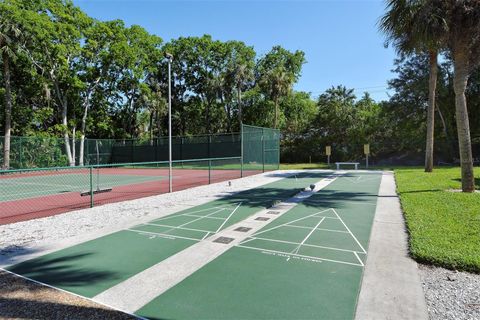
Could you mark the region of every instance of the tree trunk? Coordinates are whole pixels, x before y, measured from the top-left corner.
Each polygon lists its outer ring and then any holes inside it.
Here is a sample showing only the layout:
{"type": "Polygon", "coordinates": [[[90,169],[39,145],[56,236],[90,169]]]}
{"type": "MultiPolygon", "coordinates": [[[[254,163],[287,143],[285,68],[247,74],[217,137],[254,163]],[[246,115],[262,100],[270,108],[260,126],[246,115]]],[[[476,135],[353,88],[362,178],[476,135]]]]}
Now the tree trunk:
{"type": "Polygon", "coordinates": [[[71,147],[72,153],[72,158],[75,165],[76,159],[76,129],[75,125],[72,129],[72,143],[71,147]]]}
{"type": "Polygon", "coordinates": [[[89,105],[89,97],[87,94],[87,97],[84,102],[84,110],[81,122],[81,133],[79,151],[79,166],[84,166],[84,145],[86,134],[86,122],[88,113],[89,105]]]}
{"type": "Polygon", "coordinates": [[[455,104],[456,110],[456,119],[461,167],[462,185],[462,192],[474,192],[475,188],[473,161],[471,143],[467,105],[465,93],[469,76],[467,58],[463,53],[463,52],[454,54],[454,66],[455,70],[454,77],[455,104]]]}
{"type": "Polygon", "coordinates": [[[427,114],[427,133],[426,142],[425,165],[425,172],[433,172],[433,162],[434,140],[434,130],[435,108],[435,101],[437,78],[437,73],[438,69],[437,64],[437,51],[431,51],[430,54],[429,94],[427,114]]]}
{"type": "Polygon", "coordinates": [[[51,77],[53,81],[58,101],[61,106],[62,110],[61,114],[62,120],[62,124],[64,128],[63,131],[64,138],[65,150],[67,157],[69,166],[75,166],[74,158],[73,160],[70,145],[70,140],[68,130],[68,123],[67,118],[68,104],[67,99],[63,97],[60,91],[59,85],[54,76],[53,75],[53,69],[51,72],[51,77]]]}
{"type": "Polygon", "coordinates": [[[277,129],[278,121],[278,99],[276,96],[274,99],[275,110],[274,111],[274,129],[277,129]]]}
{"type": "Polygon", "coordinates": [[[240,85],[238,85],[237,88],[237,93],[238,111],[238,115],[239,125],[241,128],[242,122],[242,109],[241,92],[240,85]]]}
{"type": "Polygon", "coordinates": [[[5,101],[5,123],[4,144],[3,157],[4,155],[3,168],[8,170],[10,166],[10,149],[11,127],[11,115],[12,111],[11,90],[10,76],[9,59],[5,51],[4,51],[2,55],[3,63],[3,74],[5,86],[4,103],[5,101]]]}
{"type": "Polygon", "coordinates": [[[443,114],[438,106],[436,106],[436,111],[438,112],[440,120],[441,120],[443,132],[447,140],[450,141],[450,138],[448,132],[447,126],[443,114]]]}
{"type": "Polygon", "coordinates": [[[153,146],[153,123],[154,111],[150,111],[149,118],[149,131],[150,145],[153,146]]]}

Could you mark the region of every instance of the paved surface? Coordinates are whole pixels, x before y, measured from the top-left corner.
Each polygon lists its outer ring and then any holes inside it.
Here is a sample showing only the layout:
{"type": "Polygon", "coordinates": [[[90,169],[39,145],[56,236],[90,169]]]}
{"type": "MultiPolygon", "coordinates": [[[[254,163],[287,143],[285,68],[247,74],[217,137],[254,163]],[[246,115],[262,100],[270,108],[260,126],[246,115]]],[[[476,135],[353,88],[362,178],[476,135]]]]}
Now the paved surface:
{"type": "Polygon", "coordinates": [[[393,172],[385,172],[380,187],[375,220],[373,227],[368,257],[356,314],[356,319],[360,320],[391,319],[428,319],[427,309],[416,262],[408,257],[408,239],[399,200],[395,190],[395,184],[393,172]]]}
{"type": "Polygon", "coordinates": [[[273,221],[194,273],[183,281],[156,298],[136,312],[139,316],[156,319],[239,319],[352,319],[354,315],[366,254],[381,175],[365,173],[349,173],[339,177],[332,183],[286,212],[273,221]]]}
{"type": "Polygon", "coordinates": [[[240,318],[313,319],[426,319],[426,308],[415,265],[407,256],[404,226],[392,174],[358,171],[338,171],[328,179],[326,173],[308,173],[285,179],[185,210],[15,265],[10,270],[48,284],[151,319],[178,318],[236,319],[240,318]],[[304,192],[286,202],[289,197],[311,183],[317,184],[314,192],[304,192]],[[242,233],[237,227],[250,228],[242,233]],[[220,237],[227,242],[218,242],[220,237]]]}

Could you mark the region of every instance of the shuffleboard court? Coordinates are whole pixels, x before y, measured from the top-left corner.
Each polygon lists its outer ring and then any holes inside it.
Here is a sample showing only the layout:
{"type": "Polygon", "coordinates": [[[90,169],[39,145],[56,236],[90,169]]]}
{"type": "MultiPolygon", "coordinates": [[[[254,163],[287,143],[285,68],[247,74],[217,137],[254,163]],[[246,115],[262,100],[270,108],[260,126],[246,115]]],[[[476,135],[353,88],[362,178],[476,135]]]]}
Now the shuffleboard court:
{"type": "Polygon", "coordinates": [[[257,188],[242,192],[170,215],[118,232],[18,264],[7,269],[12,272],[87,297],[92,297],[133,276],[196,243],[208,239],[220,231],[248,217],[254,213],[269,206],[276,201],[284,200],[297,193],[299,189],[317,181],[328,174],[325,173],[306,173],[277,181],[257,188]]]}
{"type": "Polygon", "coordinates": [[[136,312],[139,316],[154,319],[353,319],[367,253],[370,233],[375,212],[381,174],[367,173],[348,173],[269,224],[197,271],[183,281],[156,298],[136,312]]]}

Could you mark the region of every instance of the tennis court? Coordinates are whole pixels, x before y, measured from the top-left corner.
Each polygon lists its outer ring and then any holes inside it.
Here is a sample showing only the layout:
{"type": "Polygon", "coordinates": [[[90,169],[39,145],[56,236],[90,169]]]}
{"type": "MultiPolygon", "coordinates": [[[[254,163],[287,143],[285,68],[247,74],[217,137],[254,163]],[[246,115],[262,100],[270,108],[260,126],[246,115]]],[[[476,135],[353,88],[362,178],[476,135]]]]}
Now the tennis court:
{"type": "Polygon", "coordinates": [[[277,216],[274,208],[268,209],[271,205],[288,199],[305,187],[328,177],[326,173],[306,173],[299,176],[284,179],[163,217],[90,241],[27,261],[10,267],[10,271],[101,302],[108,296],[121,296],[130,301],[142,301],[142,296],[129,296],[141,291],[145,288],[125,287],[131,280],[157,267],[163,273],[177,272],[161,268],[169,262],[189,252],[202,252],[197,247],[205,244],[225,246],[225,252],[197,269],[182,280],[169,286],[153,277],[143,279],[145,285],[156,287],[166,286],[166,290],[131,311],[128,306],[115,305],[120,309],[151,319],[179,318],[184,319],[292,318],[313,319],[353,319],[368,248],[369,237],[375,211],[381,174],[369,173],[347,173],[336,176],[321,190],[277,216]],[[234,242],[215,243],[224,232],[236,234],[234,242]],[[263,226],[246,233],[238,231],[258,222],[263,226]]]}
{"type": "MultiPolygon", "coordinates": [[[[76,209],[87,208],[91,206],[152,196],[168,192],[168,169],[163,163],[162,167],[134,166],[127,166],[123,165],[94,168],[90,171],[90,167],[82,168],[61,168],[57,170],[36,170],[0,175],[0,201],[2,208],[0,215],[0,224],[10,223],[62,213],[76,209]],[[89,194],[91,189],[94,194],[89,194]]],[[[259,171],[231,169],[227,167],[214,167],[189,165],[184,167],[174,166],[172,179],[174,192],[201,185],[234,179],[259,173],[259,171]]]]}

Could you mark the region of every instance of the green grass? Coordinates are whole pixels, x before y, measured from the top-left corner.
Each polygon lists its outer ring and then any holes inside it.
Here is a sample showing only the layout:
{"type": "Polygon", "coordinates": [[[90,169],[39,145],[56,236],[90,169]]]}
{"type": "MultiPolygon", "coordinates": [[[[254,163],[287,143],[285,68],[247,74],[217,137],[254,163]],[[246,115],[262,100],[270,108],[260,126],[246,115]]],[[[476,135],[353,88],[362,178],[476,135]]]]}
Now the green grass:
{"type": "MultiPolygon", "coordinates": [[[[401,199],[401,203],[405,216],[410,238],[409,244],[412,257],[420,262],[445,267],[451,269],[463,270],[480,273],[480,193],[469,194],[465,193],[447,191],[451,189],[461,189],[460,168],[436,168],[433,173],[426,173],[421,169],[403,168],[395,170],[397,189],[401,199]]],[[[477,188],[480,188],[480,168],[476,167],[476,180],[477,188]]]]}
{"type": "Polygon", "coordinates": [[[330,167],[325,163],[297,163],[293,164],[289,163],[283,163],[281,164],[280,165],[280,170],[284,170],[309,169],[330,169],[330,167]]]}
{"type": "MultiPolygon", "coordinates": [[[[290,170],[313,169],[335,169],[335,165],[333,161],[330,166],[326,163],[284,163],[280,164],[280,170],[290,170]]],[[[383,165],[370,165],[368,169],[371,170],[394,170],[400,168],[421,168],[419,167],[405,166],[383,165]]],[[[360,162],[359,169],[365,169],[365,162],[360,162]]],[[[342,169],[353,169],[353,166],[342,166],[342,169]]]]}

